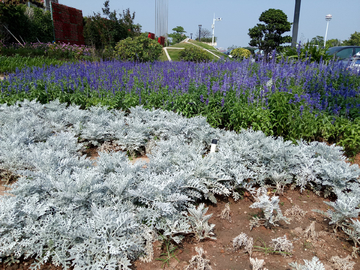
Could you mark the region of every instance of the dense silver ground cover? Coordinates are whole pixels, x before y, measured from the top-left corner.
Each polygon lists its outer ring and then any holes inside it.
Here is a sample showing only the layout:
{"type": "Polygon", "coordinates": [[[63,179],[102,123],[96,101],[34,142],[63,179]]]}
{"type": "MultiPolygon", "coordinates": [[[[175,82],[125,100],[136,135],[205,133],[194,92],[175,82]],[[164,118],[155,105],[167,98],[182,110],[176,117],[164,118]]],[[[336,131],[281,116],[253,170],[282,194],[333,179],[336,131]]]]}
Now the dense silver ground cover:
{"type": "MultiPolygon", "coordinates": [[[[340,197],[334,204],[334,210],[327,213],[333,222],[347,229],[354,242],[359,241],[360,227],[355,221],[350,225],[350,218],[358,215],[357,203],[344,203],[344,199],[354,201],[359,194],[360,167],[346,163],[341,148],[317,142],[309,143],[300,141],[295,145],[280,138],[267,137],[261,132],[246,130],[238,134],[233,132],[211,128],[202,116],[188,119],[174,113],[158,110],[147,111],[141,107],[132,108],[130,114],[101,107],[82,110],[75,106],[66,106],[55,101],[44,105],[38,103],[25,101],[12,106],[0,105],[0,169],[11,171],[21,176],[11,189],[13,196],[0,197],[0,257],[4,260],[10,256],[36,257],[34,268],[49,260],[66,268],[73,264],[76,269],[129,269],[132,260],[150,255],[149,244],[157,232],[179,243],[184,234],[192,233],[200,239],[211,237],[212,226],[208,222],[209,217],[201,204],[197,209],[194,204],[201,201],[216,203],[215,195],[230,196],[239,200],[241,190],[247,189],[256,197],[256,186],[274,186],[279,190],[290,184],[301,189],[310,188],[327,195],[334,191],[340,197]],[[95,164],[82,154],[84,149],[91,144],[100,146],[110,142],[125,151],[101,152],[95,164]],[[126,151],[131,154],[146,153],[151,158],[149,163],[130,164],[126,151]],[[217,152],[209,154],[211,139],[218,139],[217,152]],[[205,226],[205,234],[199,233],[199,226],[205,226]]],[[[264,210],[270,224],[274,221],[272,211],[278,209],[276,197],[263,196],[259,195],[257,204],[264,210]]]]}

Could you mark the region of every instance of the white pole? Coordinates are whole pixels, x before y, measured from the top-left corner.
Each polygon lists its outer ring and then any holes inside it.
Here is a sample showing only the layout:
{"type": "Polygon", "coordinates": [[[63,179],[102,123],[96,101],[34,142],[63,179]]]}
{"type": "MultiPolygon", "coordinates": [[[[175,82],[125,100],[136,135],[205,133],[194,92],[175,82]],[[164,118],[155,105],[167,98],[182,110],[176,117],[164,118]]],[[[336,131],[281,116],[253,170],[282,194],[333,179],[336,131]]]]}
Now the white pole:
{"type": "Polygon", "coordinates": [[[216,20],[217,21],[221,21],[223,19],[221,18],[215,18],[215,12],[214,15],[212,27],[213,32],[212,35],[212,45],[213,47],[215,43],[214,42],[215,25],[216,20]]]}
{"type": "Polygon", "coordinates": [[[215,12],[214,15],[212,27],[212,31],[213,29],[212,34],[212,46],[214,46],[214,39],[215,25],[215,12]]]}
{"type": "Polygon", "coordinates": [[[327,14],[325,18],[327,22],[327,23],[325,35],[324,42],[324,48],[326,47],[326,43],[328,30],[329,23],[332,18],[332,16],[333,15],[329,14],[328,15],[327,14]]]}

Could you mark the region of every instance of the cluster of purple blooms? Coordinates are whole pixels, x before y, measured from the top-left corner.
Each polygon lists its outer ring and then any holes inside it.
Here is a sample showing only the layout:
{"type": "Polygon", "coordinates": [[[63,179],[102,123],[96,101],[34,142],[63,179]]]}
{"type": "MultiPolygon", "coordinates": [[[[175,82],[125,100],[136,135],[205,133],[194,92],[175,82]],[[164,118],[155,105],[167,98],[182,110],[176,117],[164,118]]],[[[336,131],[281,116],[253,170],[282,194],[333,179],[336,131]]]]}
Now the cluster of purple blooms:
{"type": "Polygon", "coordinates": [[[320,63],[312,63],[301,61],[283,61],[258,62],[254,63],[250,60],[202,63],[182,62],[164,62],[144,63],[114,61],[84,62],[39,68],[25,69],[9,75],[8,79],[0,83],[0,88],[3,94],[8,94],[13,92],[30,91],[30,84],[35,87],[41,82],[48,89],[56,87],[60,87],[63,92],[69,89],[77,91],[99,91],[115,94],[120,91],[136,93],[140,95],[161,91],[167,91],[170,96],[188,94],[189,89],[206,88],[208,93],[199,93],[199,100],[207,105],[210,97],[216,95],[222,95],[221,106],[225,103],[227,92],[234,91],[239,99],[245,97],[248,103],[266,108],[269,96],[276,92],[286,92],[294,95],[289,103],[301,105],[300,110],[307,108],[320,112],[324,111],[338,116],[341,111],[344,116],[351,110],[360,111],[360,76],[344,68],[340,62],[320,63]],[[296,95],[293,89],[297,89],[296,95]]]}

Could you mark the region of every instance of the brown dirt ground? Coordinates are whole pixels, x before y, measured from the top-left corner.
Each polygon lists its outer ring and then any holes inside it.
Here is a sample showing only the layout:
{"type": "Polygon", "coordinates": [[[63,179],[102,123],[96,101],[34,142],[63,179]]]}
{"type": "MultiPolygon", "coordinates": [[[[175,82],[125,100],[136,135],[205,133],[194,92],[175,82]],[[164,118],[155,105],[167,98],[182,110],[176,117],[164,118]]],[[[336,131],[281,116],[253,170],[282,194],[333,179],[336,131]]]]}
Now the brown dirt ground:
{"type": "MultiPolygon", "coordinates": [[[[296,205],[307,213],[300,219],[292,218],[290,224],[281,221],[278,227],[268,228],[261,226],[250,231],[249,222],[254,215],[260,215],[258,209],[248,208],[252,203],[252,199],[246,192],[243,199],[236,202],[230,198],[219,198],[216,205],[208,203],[209,208],[207,214],[213,214],[208,223],[216,225],[214,230],[217,240],[209,240],[198,242],[191,236],[187,237],[174,253],[177,259],[173,258],[169,261],[169,266],[158,260],[154,260],[148,264],[136,260],[133,264],[133,270],[183,269],[187,266],[190,259],[197,254],[194,247],[202,247],[205,252],[205,258],[210,260],[211,269],[228,270],[233,269],[252,270],[249,260],[249,255],[242,250],[233,251],[232,240],[243,232],[254,239],[254,246],[269,247],[272,239],[285,236],[293,243],[294,248],[291,256],[283,256],[279,254],[267,254],[263,251],[253,251],[252,258],[265,259],[265,267],[269,270],[286,270],[291,269],[288,264],[296,261],[303,264],[303,259],[311,260],[313,256],[317,256],[325,266],[326,270],[333,269],[329,260],[332,256],[338,256],[344,258],[353,253],[352,244],[342,232],[335,233],[332,227],[328,223],[328,219],[322,215],[311,210],[316,209],[325,211],[330,208],[323,202],[331,199],[325,199],[308,190],[303,191],[286,189],[284,195],[280,195],[280,207],[283,213],[288,209],[296,205]],[[314,238],[307,238],[300,232],[310,226],[311,222],[315,222],[315,231],[321,234],[314,238]],[[220,218],[220,214],[228,201],[230,204],[231,222],[220,218]]],[[[0,264],[0,270],[27,270],[33,260],[21,261],[11,265],[0,264]]],[[[165,258],[161,254],[164,250],[160,241],[153,243],[154,251],[154,258],[165,258]]],[[[63,269],[46,263],[40,270],[58,270],[63,269]]],[[[97,155],[96,149],[88,149],[89,158],[95,159],[97,155]]],[[[355,264],[354,269],[360,269],[360,258],[351,258],[355,264]]],[[[360,166],[360,152],[352,162],[360,166]]],[[[0,195],[7,189],[0,185],[0,195]]],[[[140,159],[148,160],[147,156],[140,159]]],[[[131,162],[137,162],[137,158],[131,162]]]]}

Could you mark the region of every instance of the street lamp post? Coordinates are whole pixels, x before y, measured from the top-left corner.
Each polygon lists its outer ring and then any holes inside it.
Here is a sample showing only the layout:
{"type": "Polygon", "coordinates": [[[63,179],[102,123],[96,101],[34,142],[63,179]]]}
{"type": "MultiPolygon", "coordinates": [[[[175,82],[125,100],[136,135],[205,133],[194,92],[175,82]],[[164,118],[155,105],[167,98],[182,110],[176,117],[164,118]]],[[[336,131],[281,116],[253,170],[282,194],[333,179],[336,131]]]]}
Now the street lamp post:
{"type": "Polygon", "coordinates": [[[301,4],[301,0],[296,0],[295,6],[294,17],[293,27],[292,38],[292,47],[296,48],[297,44],[298,29],[299,23],[300,8],[301,4]]]}
{"type": "Polygon", "coordinates": [[[213,32],[212,35],[212,46],[214,46],[214,38],[215,24],[216,21],[220,21],[223,19],[221,18],[215,18],[215,13],[214,15],[212,27],[213,32]]]}
{"type": "Polygon", "coordinates": [[[329,23],[332,18],[332,16],[333,15],[329,14],[328,15],[327,14],[325,18],[327,22],[327,23],[325,35],[324,42],[324,49],[326,45],[326,44],[328,29],[329,23]]]}
{"type": "Polygon", "coordinates": [[[201,42],[201,29],[202,25],[201,24],[197,26],[199,26],[199,42],[201,42]]]}

